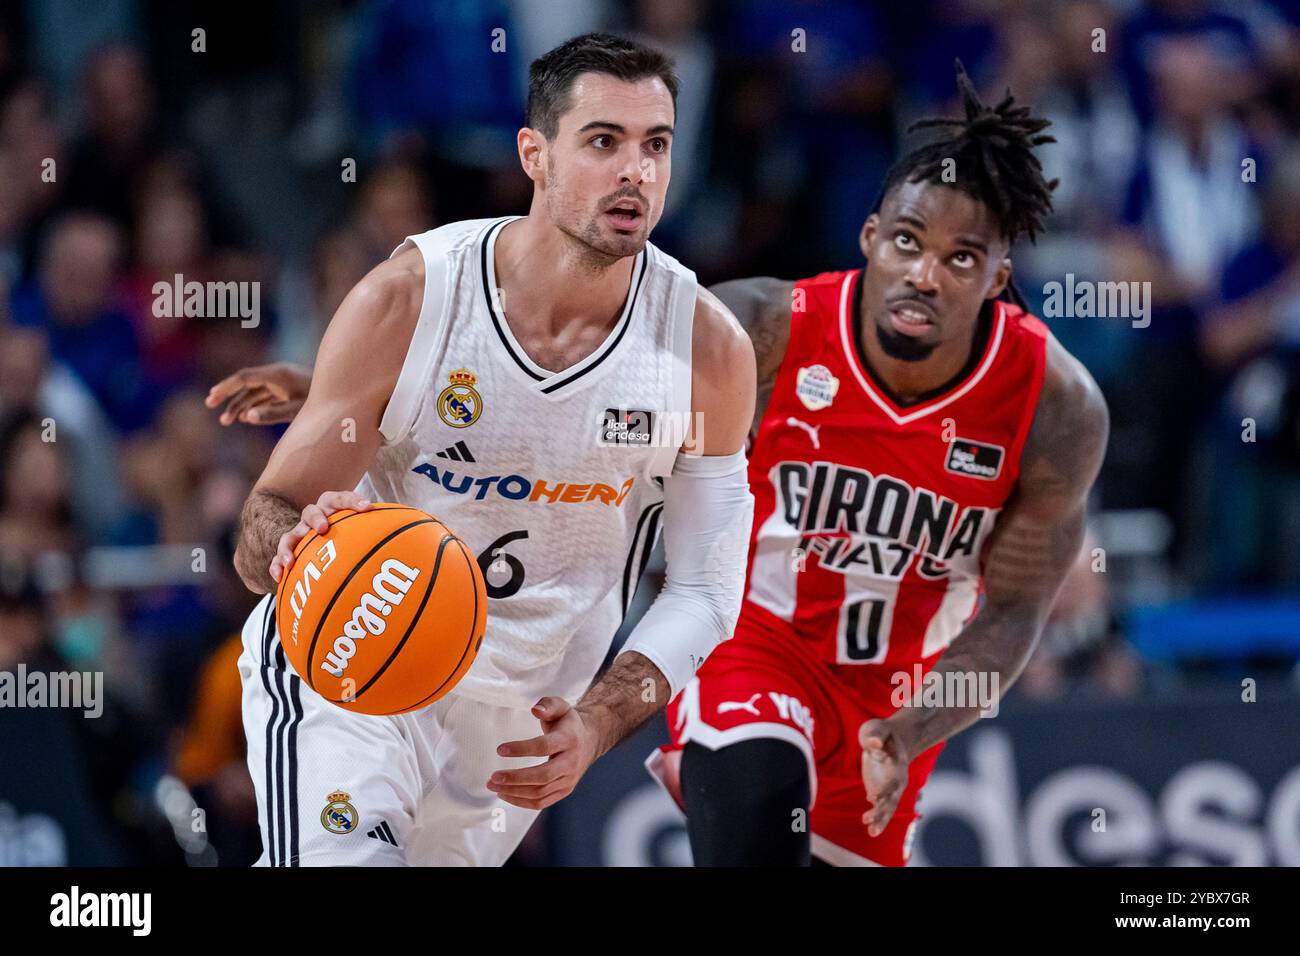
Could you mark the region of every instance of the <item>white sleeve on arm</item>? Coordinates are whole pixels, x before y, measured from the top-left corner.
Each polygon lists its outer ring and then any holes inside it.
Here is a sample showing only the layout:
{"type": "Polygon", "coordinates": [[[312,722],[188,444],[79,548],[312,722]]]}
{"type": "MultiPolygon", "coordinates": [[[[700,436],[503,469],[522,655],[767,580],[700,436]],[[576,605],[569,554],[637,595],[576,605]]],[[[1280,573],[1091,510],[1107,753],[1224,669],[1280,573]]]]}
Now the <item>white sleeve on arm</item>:
{"type": "Polygon", "coordinates": [[[671,473],[664,481],[664,534],[666,558],[666,581],[657,598],[630,635],[620,653],[635,651],[650,659],[669,681],[670,699],[678,694],[712,650],[732,635],[741,607],[754,502],[748,485],[746,456],[743,450],[727,456],[690,456],[679,453],[671,473]]]}

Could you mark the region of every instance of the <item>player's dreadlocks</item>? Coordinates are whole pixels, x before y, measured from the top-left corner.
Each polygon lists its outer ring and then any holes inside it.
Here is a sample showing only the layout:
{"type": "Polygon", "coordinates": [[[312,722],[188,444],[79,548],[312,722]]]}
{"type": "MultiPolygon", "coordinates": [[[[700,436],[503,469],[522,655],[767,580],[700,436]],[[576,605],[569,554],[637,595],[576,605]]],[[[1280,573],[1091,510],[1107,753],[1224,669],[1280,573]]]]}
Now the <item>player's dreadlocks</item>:
{"type": "MultiPolygon", "coordinates": [[[[1023,233],[1033,242],[1052,210],[1051,192],[1059,181],[1045,181],[1040,162],[1032,150],[1041,144],[1055,142],[1054,136],[1038,135],[1051,121],[1030,115],[1030,108],[1016,105],[1009,89],[1003,100],[994,107],[984,105],[960,60],[954,61],[966,118],[928,118],[912,123],[905,132],[929,128],[947,128],[952,134],[907,153],[889,170],[873,211],[878,212],[887,193],[904,182],[931,182],[960,190],[990,208],[1004,237],[1010,244],[1023,233]],[[951,181],[944,180],[945,169],[952,169],[951,181]]],[[[1023,308],[1027,307],[1014,283],[1007,284],[1011,299],[1023,308]]]]}

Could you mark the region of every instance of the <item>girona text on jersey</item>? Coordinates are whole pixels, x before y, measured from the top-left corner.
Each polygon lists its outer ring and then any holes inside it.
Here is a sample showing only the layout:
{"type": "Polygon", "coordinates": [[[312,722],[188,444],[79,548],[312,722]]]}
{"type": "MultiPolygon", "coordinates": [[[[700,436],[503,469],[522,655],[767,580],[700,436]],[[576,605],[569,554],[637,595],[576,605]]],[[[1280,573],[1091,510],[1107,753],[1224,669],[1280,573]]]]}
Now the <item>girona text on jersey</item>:
{"type": "Polygon", "coordinates": [[[781,515],[788,526],[801,532],[795,558],[804,557],[838,573],[864,573],[898,580],[912,565],[914,555],[922,555],[916,569],[922,577],[936,579],[948,573],[948,561],[973,555],[996,514],[996,509],[981,507],[959,508],[954,501],[887,475],[875,476],[860,468],[828,462],[781,461],[768,474],[776,490],[781,515]]]}

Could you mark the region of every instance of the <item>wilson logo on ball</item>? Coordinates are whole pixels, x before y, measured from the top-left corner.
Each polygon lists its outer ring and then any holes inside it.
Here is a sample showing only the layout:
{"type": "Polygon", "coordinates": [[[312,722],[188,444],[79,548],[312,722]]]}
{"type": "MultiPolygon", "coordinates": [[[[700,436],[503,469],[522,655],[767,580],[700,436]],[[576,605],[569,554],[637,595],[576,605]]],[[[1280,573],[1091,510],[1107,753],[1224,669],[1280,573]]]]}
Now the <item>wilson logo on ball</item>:
{"type": "Polygon", "coordinates": [[[295,560],[278,584],[275,615],[279,635],[293,636],[279,644],[285,660],[310,689],[329,702],[350,711],[381,716],[409,712],[431,704],[455,687],[471,666],[482,643],[487,621],[487,595],[479,562],[461,539],[432,515],[404,505],[378,502],[364,512],[343,509],[328,516],[328,530],[309,534],[295,548],[295,560]]]}
{"type": "Polygon", "coordinates": [[[380,636],[386,629],[385,617],[398,605],[419,575],[421,569],[410,567],[395,559],[390,558],[384,562],[379,573],[373,577],[370,590],[361,596],[360,602],[352,611],[351,618],[343,626],[343,635],[334,639],[332,652],[327,652],[320,668],[340,679],[357,650],[356,642],[364,639],[367,635],[380,636]]]}

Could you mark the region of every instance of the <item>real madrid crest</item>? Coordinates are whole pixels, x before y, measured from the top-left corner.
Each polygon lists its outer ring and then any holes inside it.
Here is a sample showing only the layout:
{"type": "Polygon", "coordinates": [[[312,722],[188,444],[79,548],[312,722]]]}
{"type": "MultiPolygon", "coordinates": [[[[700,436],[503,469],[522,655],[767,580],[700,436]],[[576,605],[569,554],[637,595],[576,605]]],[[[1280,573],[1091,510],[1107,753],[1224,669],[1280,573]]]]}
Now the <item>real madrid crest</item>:
{"type": "Polygon", "coordinates": [[[838,390],[839,381],[826,366],[819,364],[798,369],[796,380],[796,393],[801,402],[812,412],[830,406],[838,390]]]}
{"type": "Polygon", "coordinates": [[[478,379],[469,369],[459,368],[454,370],[448,375],[449,385],[440,392],[437,401],[438,414],[446,424],[458,428],[468,427],[478,420],[482,411],[482,399],[474,387],[478,379]]]}
{"type": "Polygon", "coordinates": [[[356,809],[350,802],[350,795],[346,792],[339,790],[326,795],[328,802],[321,814],[321,822],[324,828],[329,832],[342,835],[352,832],[357,826],[358,816],[356,809]]]}

